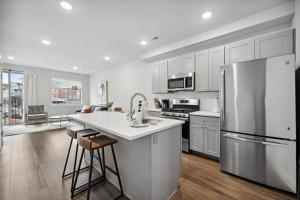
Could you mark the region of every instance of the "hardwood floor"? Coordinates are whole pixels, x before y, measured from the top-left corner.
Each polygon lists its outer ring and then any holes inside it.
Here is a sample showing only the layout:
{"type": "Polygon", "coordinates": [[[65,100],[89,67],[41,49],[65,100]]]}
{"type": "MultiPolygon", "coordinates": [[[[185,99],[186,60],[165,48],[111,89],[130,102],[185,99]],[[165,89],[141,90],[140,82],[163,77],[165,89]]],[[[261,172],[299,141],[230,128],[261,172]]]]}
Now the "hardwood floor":
{"type": "Polygon", "coordinates": [[[183,154],[182,161],[183,168],[182,173],[183,171],[182,177],[179,184],[179,190],[174,196],[171,200],[294,200],[297,198],[289,193],[288,193],[268,188],[245,180],[228,174],[220,171],[218,162],[209,159],[194,155],[183,154]]]}
{"type": "MultiPolygon", "coordinates": [[[[0,155],[0,200],[65,200],[70,199],[70,190],[71,178],[62,179],[61,176],[70,138],[66,135],[65,130],[61,130],[57,131],[53,131],[30,133],[19,135],[5,137],[4,140],[5,144],[0,155]]],[[[91,199],[112,199],[119,194],[116,188],[107,181],[96,186],[91,189],[91,199]]],[[[86,181],[88,176],[86,171],[80,177],[79,183],[80,182],[86,181]]],[[[86,193],[82,193],[73,199],[80,200],[86,199],[86,193]]],[[[74,154],[70,154],[70,159],[72,159],[71,163],[73,163],[74,154]]],[[[72,169],[72,165],[66,170],[68,171],[72,169]]],[[[124,197],[123,199],[128,199],[124,197]]]]}
{"type": "MultiPolygon", "coordinates": [[[[65,134],[65,130],[50,131],[11,136],[4,138],[5,145],[0,155],[0,200],[65,200],[70,199],[70,185],[71,179],[61,180],[61,174],[69,142],[69,137],[65,134]]],[[[230,175],[219,171],[217,162],[208,159],[193,155],[183,154],[182,162],[183,166],[183,176],[179,183],[179,191],[173,196],[172,200],[292,200],[297,198],[288,193],[271,189],[230,175]]],[[[91,199],[102,199],[100,200],[112,199],[118,195],[118,190],[111,184],[106,182],[91,189],[91,199]]],[[[86,199],[85,193],[73,198],[77,200],[86,199]]],[[[82,174],[81,178],[81,182],[86,180],[88,174],[82,174]]],[[[75,157],[71,154],[70,158],[75,157]]]]}

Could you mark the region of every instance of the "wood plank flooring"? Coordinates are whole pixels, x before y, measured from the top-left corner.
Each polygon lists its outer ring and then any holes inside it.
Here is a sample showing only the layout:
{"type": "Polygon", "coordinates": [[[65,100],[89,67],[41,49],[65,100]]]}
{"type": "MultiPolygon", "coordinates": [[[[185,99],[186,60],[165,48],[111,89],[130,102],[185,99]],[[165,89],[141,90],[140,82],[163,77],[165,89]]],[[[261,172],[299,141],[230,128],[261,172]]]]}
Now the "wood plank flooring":
{"type": "Polygon", "coordinates": [[[288,193],[272,189],[228,174],[220,171],[218,162],[202,157],[194,155],[183,154],[182,159],[183,166],[182,173],[183,171],[182,177],[179,184],[179,190],[174,196],[171,200],[294,200],[296,199],[295,195],[288,193]]]}
{"type": "MultiPolygon", "coordinates": [[[[0,200],[65,200],[70,199],[70,190],[71,178],[62,179],[61,176],[70,138],[66,135],[65,130],[59,130],[57,131],[53,131],[30,133],[19,135],[4,137],[5,144],[0,155],[0,200]]],[[[91,200],[101,199],[102,200],[110,200],[119,195],[118,190],[113,185],[108,182],[99,184],[91,189],[91,200]]],[[[79,184],[86,182],[88,175],[85,171],[80,177],[79,184]]],[[[80,200],[86,199],[86,193],[82,193],[73,199],[80,200]]],[[[70,154],[71,164],[67,170],[69,172],[72,168],[74,154],[70,154]]],[[[97,176],[96,172],[93,176],[97,176]]],[[[123,199],[128,199],[124,197],[123,199]]]]}
{"type": "MultiPolygon", "coordinates": [[[[66,200],[70,199],[70,185],[71,179],[61,180],[61,174],[69,142],[69,137],[65,134],[65,130],[59,130],[18,135],[6,137],[4,139],[5,144],[0,155],[0,200],[66,200]]],[[[297,199],[293,195],[284,192],[271,189],[230,175],[219,171],[217,162],[199,156],[183,154],[182,162],[183,168],[183,176],[179,183],[179,191],[173,196],[172,200],[292,200],[297,199]]],[[[106,182],[91,189],[91,199],[97,199],[101,200],[112,199],[118,195],[118,190],[111,184],[106,182]]],[[[86,199],[85,192],[74,199],[79,200],[86,199]]],[[[88,174],[82,174],[81,178],[81,182],[86,180],[88,174]]],[[[71,154],[70,158],[75,157],[71,154]]]]}

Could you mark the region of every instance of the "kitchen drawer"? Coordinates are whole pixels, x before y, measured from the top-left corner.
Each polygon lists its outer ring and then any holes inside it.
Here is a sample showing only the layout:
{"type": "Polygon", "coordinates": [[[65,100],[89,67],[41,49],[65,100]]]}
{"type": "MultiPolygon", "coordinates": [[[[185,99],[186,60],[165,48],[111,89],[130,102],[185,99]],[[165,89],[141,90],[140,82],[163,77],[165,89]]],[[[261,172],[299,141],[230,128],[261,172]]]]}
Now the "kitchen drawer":
{"type": "Polygon", "coordinates": [[[193,123],[201,124],[206,125],[219,127],[219,118],[213,117],[208,117],[200,116],[190,115],[190,122],[193,123]]]}

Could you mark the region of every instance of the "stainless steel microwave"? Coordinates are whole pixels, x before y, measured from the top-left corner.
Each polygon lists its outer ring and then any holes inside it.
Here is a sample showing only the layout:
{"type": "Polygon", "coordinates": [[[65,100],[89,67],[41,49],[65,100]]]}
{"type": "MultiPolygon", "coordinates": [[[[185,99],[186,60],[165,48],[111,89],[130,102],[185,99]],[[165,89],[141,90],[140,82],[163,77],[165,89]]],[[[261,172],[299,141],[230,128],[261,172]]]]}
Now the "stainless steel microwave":
{"type": "Polygon", "coordinates": [[[186,74],[182,74],[172,75],[168,77],[168,91],[172,92],[173,91],[193,90],[194,90],[194,83],[195,85],[194,77],[194,73],[188,73],[186,74]]]}

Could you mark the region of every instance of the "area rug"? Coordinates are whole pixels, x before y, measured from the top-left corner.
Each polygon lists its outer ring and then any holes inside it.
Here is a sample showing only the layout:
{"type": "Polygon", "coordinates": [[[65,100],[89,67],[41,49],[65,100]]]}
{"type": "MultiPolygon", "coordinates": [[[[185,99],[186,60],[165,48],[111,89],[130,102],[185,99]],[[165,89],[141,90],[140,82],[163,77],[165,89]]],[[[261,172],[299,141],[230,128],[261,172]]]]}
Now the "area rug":
{"type": "Polygon", "coordinates": [[[18,125],[4,126],[3,128],[4,136],[8,136],[20,134],[36,132],[44,131],[49,130],[55,130],[62,129],[66,128],[66,127],[69,122],[62,122],[61,127],[59,122],[54,122],[52,123],[42,124],[34,125],[30,125],[26,126],[22,124],[18,125]]]}

